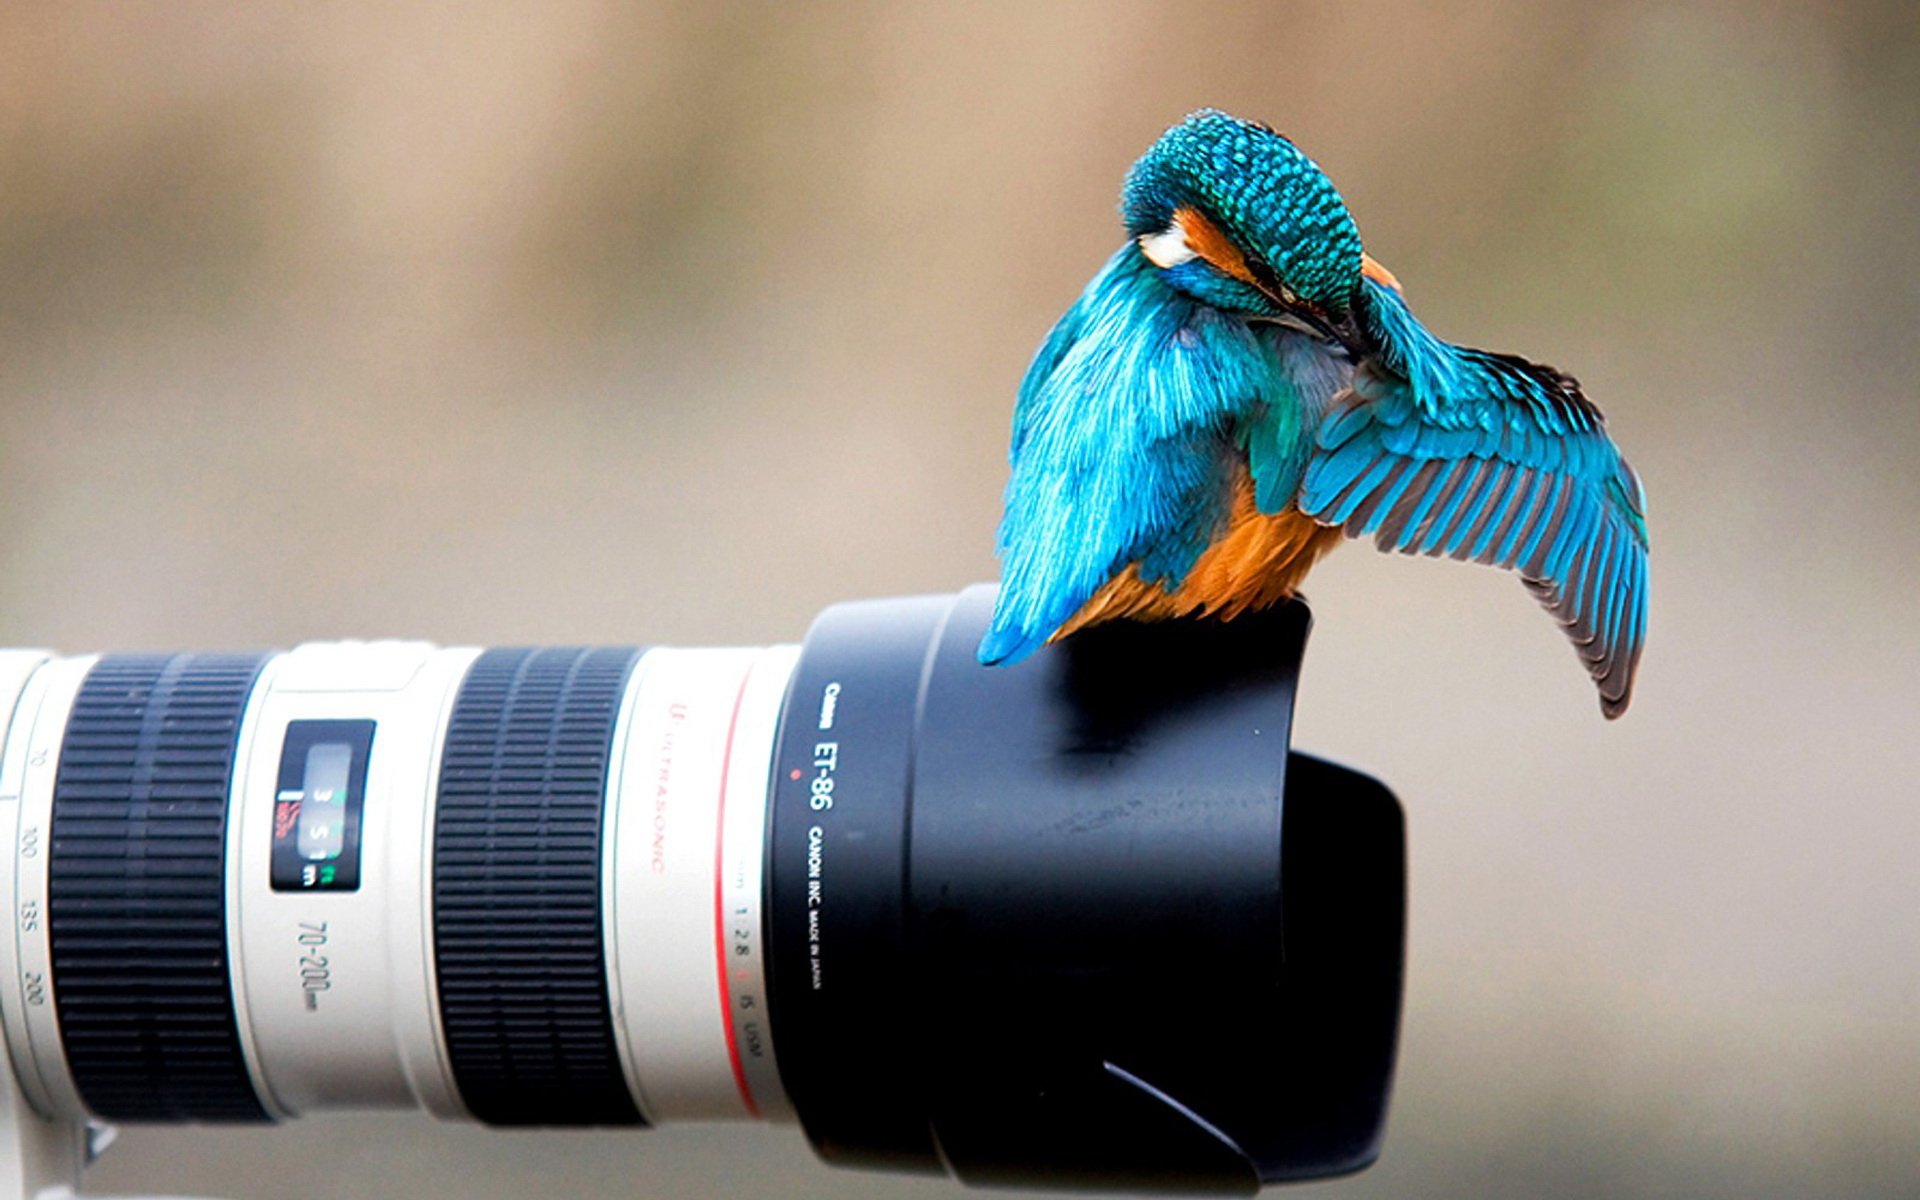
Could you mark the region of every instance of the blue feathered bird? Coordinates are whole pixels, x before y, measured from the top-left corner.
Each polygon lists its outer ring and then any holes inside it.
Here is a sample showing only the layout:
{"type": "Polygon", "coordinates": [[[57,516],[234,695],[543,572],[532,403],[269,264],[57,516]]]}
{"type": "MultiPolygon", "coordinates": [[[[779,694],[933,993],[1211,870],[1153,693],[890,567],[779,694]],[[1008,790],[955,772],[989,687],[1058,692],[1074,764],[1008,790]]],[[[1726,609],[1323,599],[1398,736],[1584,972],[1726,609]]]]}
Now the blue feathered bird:
{"type": "Polygon", "coordinates": [[[1129,236],[1047,337],[1023,380],[1013,421],[1011,469],[997,548],[1004,568],[996,612],[978,651],[983,664],[1015,663],[1048,641],[1103,620],[1235,615],[1284,600],[1339,537],[1373,536],[1381,550],[1451,557],[1510,568],[1563,626],[1592,673],[1608,718],[1626,710],[1646,633],[1647,543],[1642,486],[1607,434],[1603,417],[1568,374],[1518,357],[1452,345],[1431,334],[1412,314],[1394,277],[1364,253],[1355,224],[1327,176],[1289,141],[1263,126],[1204,109],[1167,131],[1129,171],[1120,205],[1129,236]]]}

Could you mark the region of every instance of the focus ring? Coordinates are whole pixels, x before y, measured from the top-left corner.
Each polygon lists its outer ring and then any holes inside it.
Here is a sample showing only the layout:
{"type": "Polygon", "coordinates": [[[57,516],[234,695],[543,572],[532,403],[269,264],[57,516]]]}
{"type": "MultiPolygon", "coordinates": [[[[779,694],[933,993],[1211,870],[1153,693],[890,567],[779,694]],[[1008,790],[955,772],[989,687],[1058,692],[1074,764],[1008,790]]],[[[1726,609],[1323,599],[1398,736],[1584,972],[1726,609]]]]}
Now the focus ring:
{"type": "Polygon", "coordinates": [[[613,1031],[603,946],[601,868],[603,814],[612,737],[627,679],[640,652],[632,648],[582,649],[489,649],[474,662],[456,698],[441,769],[434,838],[434,921],[440,1009],[452,1071],[467,1107],[480,1121],[506,1125],[631,1125],[644,1123],[624,1079],[613,1031]]]}
{"type": "Polygon", "coordinates": [[[269,1119],[250,1080],[236,1027],[229,969],[225,903],[225,834],[232,770],[242,716],[265,654],[112,655],[98,660],[79,689],[62,742],[52,805],[48,930],[57,1013],[69,1068],[86,1107],[103,1119],[261,1121],[269,1119]]]}

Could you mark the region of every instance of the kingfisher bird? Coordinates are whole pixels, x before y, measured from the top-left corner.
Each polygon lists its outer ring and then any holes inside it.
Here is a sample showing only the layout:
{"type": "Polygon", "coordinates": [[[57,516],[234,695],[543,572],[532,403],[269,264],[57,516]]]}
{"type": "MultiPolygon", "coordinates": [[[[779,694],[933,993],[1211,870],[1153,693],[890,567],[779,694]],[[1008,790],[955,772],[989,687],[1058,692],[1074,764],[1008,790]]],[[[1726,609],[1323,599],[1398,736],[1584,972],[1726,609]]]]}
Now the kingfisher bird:
{"type": "Polygon", "coordinates": [[[1015,663],[1046,643],[1098,622],[1195,616],[1225,619],[1290,598],[1314,563],[1342,538],[1372,536],[1381,550],[1492,564],[1512,570],[1564,628],[1590,670],[1607,718],[1626,710],[1646,633],[1647,535],[1643,486],[1607,434],[1604,417],[1569,374],[1522,358],[1449,344],[1428,331],[1408,308],[1399,280],[1364,251],[1354,220],[1326,174],[1288,140],[1267,127],[1206,108],[1167,130],[1130,169],[1120,205],[1128,237],[1044,340],[1018,391],[998,552],[1004,570],[994,616],[977,652],[984,665],[1015,663]]]}

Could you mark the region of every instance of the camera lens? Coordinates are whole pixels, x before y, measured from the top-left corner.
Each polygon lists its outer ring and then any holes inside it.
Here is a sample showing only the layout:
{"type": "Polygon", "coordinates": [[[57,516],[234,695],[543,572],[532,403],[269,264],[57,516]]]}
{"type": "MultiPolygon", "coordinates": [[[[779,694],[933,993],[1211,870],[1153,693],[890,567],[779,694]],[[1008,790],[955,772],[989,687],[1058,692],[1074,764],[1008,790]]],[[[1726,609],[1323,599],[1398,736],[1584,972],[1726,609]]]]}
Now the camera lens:
{"type": "Polygon", "coordinates": [[[837,606],[817,619],[798,664],[776,753],[770,866],[772,995],[783,1077],[813,1146],[830,1162],[943,1172],[983,1185],[1248,1191],[1264,1183],[1353,1171],[1374,1159],[1383,1125],[1398,1015],[1404,911],[1403,823],[1394,797],[1369,778],[1286,750],[1308,614],[1298,605],[1229,623],[1099,626],[1012,668],[979,668],[973,653],[992,609],[990,588],[948,597],[837,606]]]}
{"type": "Polygon", "coordinates": [[[414,1108],[486,1124],[638,1126],[696,1120],[797,1120],[828,1162],[953,1174],[970,1183],[1234,1189],[1362,1167],[1378,1150],[1398,1020],[1404,867],[1398,806],[1373,780],[1287,751],[1292,696],[1307,620],[1298,605],[1248,622],[1094,630],[1008,670],[973,662],[993,591],[841,605],[822,613],[802,646],[439,648],[420,643],[318,643],[282,653],[54,656],[0,651],[0,887],[15,905],[16,937],[0,939],[0,1015],[15,1082],[34,1109],[60,1121],[273,1121],[334,1109],[414,1108]]]}

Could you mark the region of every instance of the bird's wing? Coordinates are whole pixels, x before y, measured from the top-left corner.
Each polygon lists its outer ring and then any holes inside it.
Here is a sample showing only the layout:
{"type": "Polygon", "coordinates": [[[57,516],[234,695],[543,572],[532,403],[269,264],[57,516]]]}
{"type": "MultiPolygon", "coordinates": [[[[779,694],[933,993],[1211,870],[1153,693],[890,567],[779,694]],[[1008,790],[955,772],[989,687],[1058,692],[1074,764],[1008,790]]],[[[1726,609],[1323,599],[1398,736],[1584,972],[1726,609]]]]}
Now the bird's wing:
{"type": "Polygon", "coordinates": [[[1049,336],[1024,379],[1015,414],[1009,479],[998,545],[1003,571],[994,617],[978,651],[983,663],[1015,662],[1039,647],[1116,573],[1137,561],[1143,578],[1172,586],[1187,573],[1225,515],[1233,464],[1240,459],[1236,422],[1288,385],[1248,323],[1197,302],[1168,286],[1131,242],[1113,257],[1049,336]]]}
{"type": "Polygon", "coordinates": [[[1641,483],[1605,432],[1603,419],[1569,376],[1522,359],[1463,349],[1442,403],[1424,399],[1403,379],[1365,372],[1320,430],[1299,498],[1300,509],[1352,537],[1373,535],[1381,550],[1447,556],[1515,569],[1542,605],[1560,620],[1596,680],[1604,713],[1611,718],[1626,710],[1646,633],[1647,539],[1641,483]]]}

